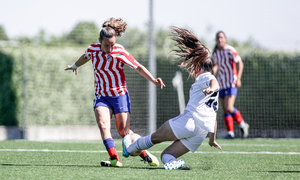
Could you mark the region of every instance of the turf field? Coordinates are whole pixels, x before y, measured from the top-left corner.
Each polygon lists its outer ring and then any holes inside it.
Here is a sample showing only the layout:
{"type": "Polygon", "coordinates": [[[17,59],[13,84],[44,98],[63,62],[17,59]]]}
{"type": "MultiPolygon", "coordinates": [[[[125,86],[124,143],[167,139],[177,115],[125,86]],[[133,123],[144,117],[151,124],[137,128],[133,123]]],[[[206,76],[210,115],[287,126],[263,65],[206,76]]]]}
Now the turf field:
{"type": "MultiPolygon", "coordinates": [[[[101,141],[75,142],[43,142],[21,141],[0,141],[0,179],[11,179],[15,180],[20,179],[28,179],[32,180],[39,179],[73,179],[149,179],[153,180],[158,179],[242,179],[300,179],[300,139],[236,139],[234,140],[217,140],[224,150],[220,151],[208,145],[208,140],[205,140],[203,145],[194,153],[189,153],[181,157],[187,164],[183,170],[178,170],[170,171],[164,170],[162,164],[158,167],[151,167],[147,164],[142,163],[139,157],[121,158],[124,167],[120,168],[106,167],[100,167],[100,160],[107,160],[108,156],[104,146],[101,141]]],[[[162,143],[148,150],[158,157],[162,151],[169,143],[162,143]]],[[[116,140],[116,144],[120,157],[122,147],[121,140],[116,140]]]]}

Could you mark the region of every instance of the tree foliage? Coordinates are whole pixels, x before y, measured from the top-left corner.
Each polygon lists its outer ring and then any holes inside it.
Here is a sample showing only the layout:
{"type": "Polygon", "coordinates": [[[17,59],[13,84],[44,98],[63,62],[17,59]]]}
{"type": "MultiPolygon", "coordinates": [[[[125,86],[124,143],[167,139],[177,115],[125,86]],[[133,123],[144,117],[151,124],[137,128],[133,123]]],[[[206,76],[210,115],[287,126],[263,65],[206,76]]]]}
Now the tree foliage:
{"type": "Polygon", "coordinates": [[[89,44],[91,43],[99,41],[97,39],[99,36],[99,29],[97,25],[93,22],[88,22],[82,21],[84,22],[79,22],[72,30],[67,36],[67,40],[68,40],[71,42],[78,43],[76,44],[83,45],[89,44]]]}
{"type": "Polygon", "coordinates": [[[0,40],[4,40],[5,41],[9,40],[9,39],[7,35],[3,26],[1,24],[0,27],[0,40]]]}

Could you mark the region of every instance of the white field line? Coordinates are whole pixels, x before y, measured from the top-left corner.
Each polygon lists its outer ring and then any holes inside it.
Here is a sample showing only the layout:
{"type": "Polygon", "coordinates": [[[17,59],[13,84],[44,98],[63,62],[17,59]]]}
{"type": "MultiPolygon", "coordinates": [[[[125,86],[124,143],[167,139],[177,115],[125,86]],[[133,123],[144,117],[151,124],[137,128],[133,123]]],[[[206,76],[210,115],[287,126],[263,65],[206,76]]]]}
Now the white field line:
{"type": "MultiPolygon", "coordinates": [[[[77,153],[107,153],[107,151],[106,150],[98,151],[93,151],[75,150],[58,150],[40,149],[0,149],[0,151],[13,152],[58,152],[77,153]]],[[[233,152],[225,151],[211,152],[207,152],[197,151],[194,153],[205,154],[221,154],[219,153],[228,154],[272,154],[295,155],[300,155],[300,152],[269,152],[265,151],[259,152],[233,152]]],[[[161,153],[161,151],[149,151],[152,153],[161,153]]],[[[122,151],[117,151],[120,153],[122,153],[122,151]]]]}

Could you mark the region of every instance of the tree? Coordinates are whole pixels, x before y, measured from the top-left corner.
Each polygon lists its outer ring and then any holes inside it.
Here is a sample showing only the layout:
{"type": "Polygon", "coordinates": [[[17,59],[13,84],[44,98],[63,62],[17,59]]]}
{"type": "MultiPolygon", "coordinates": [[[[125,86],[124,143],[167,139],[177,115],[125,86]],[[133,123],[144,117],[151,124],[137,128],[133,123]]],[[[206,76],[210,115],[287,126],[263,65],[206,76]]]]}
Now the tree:
{"type": "Polygon", "coordinates": [[[85,22],[79,22],[67,36],[67,40],[76,43],[80,45],[86,45],[98,41],[97,39],[99,36],[99,29],[97,25],[93,22],[87,22],[83,21],[85,22]]]}
{"type": "Polygon", "coordinates": [[[9,39],[7,35],[3,26],[1,24],[0,27],[0,40],[4,40],[5,41],[9,40],[9,39]]]}

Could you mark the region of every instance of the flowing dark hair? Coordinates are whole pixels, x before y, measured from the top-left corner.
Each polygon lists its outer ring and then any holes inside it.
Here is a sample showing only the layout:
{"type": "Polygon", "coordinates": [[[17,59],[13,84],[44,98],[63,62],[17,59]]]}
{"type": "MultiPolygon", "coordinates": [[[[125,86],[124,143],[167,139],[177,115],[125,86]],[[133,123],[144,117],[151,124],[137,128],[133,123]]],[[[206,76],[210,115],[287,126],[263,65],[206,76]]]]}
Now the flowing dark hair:
{"type": "Polygon", "coordinates": [[[110,18],[110,19],[104,22],[102,26],[102,28],[100,32],[100,39],[103,40],[103,38],[110,38],[114,36],[119,37],[123,36],[122,35],[122,33],[124,33],[126,29],[127,23],[122,20],[122,18],[114,19],[116,18],[110,18]]]}
{"type": "Polygon", "coordinates": [[[173,49],[172,51],[178,56],[178,60],[181,62],[180,67],[186,69],[190,74],[191,75],[195,77],[202,68],[205,71],[211,72],[212,70],[212,62],[209,57],[210,52],[208,48],[207,48],[196,38],[194,34],[193,34],[189,31],[185,29],[173,26],[169,28],[173,30],[171,33],[171,39],[175,41],[175,47],[177,47],[177,49],[173,49]]]}

